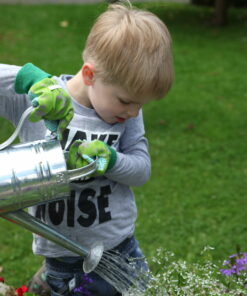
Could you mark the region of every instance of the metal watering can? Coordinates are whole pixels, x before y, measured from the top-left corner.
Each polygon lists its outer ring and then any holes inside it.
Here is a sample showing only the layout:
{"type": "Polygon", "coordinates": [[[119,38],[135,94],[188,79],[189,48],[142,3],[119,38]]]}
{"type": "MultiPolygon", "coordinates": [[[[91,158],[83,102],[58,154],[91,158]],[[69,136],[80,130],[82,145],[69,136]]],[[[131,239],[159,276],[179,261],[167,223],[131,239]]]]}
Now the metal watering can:
{"type": "Polygon", "coordinates": [[[96,170],[96,160],[85,167],[73,170],[67,170],[66,161],[66,152],[63,151],[59,141],[55,138],[48,140],[37,141],[8,147],[18,135],[24,121],[33,109],[33,107],[29,107],[23,114],[15,131],[9,139],[0,145],[0,217],[7,219],[34,233],[38,234],[79,255],[84,257],[83,266],[83,270],[88,273],[95,269],[99,262],[103,254],[103,245],[97,242],[91,249],[87,249],[74,242],[40,220],[24,211],[23,208],[44,203],[45,202],[57,200],[70,195],[69,183],[74,180],[85,177],[92,173],[96,170]]]}

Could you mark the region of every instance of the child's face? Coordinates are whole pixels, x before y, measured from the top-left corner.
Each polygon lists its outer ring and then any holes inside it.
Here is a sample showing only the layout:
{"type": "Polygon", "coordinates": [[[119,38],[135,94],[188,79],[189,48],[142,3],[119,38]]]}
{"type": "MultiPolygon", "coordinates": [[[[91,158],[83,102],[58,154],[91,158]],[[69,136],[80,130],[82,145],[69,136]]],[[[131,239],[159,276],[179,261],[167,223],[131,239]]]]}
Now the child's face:
{"type": "Polygon", "coordinates": [[[144,104],[152,100],[150,99],[152,98],[143,96],[141,97],[130,97],[124,90],[117,86],[112,85],[103,83],[100,79],[95,79],[95,80],[88,90],[88,94],[90,102],[92,106],[100,117],[106,122],[111,124],[118,123],[122,123],[128,119],[137,116],[143,104],[144,104]]]}

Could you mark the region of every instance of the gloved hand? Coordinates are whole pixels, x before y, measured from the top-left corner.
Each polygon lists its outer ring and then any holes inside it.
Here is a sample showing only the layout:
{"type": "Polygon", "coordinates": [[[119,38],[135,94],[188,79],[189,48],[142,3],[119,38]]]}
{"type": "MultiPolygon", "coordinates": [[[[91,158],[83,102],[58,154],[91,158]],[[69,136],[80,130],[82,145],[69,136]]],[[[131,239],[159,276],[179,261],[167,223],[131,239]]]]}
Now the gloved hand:
{"type": "Polygon", "coordinates": [[[29,97],[32,102],[32,104],[35,109],[30,113],[29,119],[32,123],[43,119],[51,121],[57,121],[57,125],[52,124],[46,121],[47,128],[53,132],[58,129],[59,138],[62,139],[62,133],[65,129],[73,117],[74,113],[70,97],[64,89],[57,83],[55,79],[49,78],[52,76],[30,63],[24,65],[17,74],[15,84],[15,89],[17,93],[28,93],[29,97]]]}
{"type": "Polygon", "coordinates": [[[86,141],[76,140],[71,146],[69,152],[67,163],[68,168],[71,169],[80,168],[87,165],[94,160],[97,159],[97,167],[96,171],[92,174],[93,176],[98,175],[103,175],[106,171],[110,169],[115,165],[117,157],[116,151],[112,148],[103,142],[99,140],[95,140],[90,142],[86,141]]]}

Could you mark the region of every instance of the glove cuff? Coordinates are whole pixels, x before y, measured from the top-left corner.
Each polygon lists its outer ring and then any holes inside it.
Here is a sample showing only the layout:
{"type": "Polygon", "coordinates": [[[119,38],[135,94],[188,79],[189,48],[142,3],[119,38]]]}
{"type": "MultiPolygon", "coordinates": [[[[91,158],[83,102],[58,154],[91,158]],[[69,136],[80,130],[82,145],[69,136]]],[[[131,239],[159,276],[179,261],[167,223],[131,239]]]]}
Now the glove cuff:
{"type": "Polygon", "coordinates": [[[117,155],[116,150],[109,146],[108,147],[109,151],[110,149],[111,155],[107,170],[112,169],[115,164],[117,159],[117,155]]]}
{"type": "Polygon", "coordinates": [[[31,63],[27,63],[21,68],[17,74],[15,82],[15,91],[20,94],[24,94],[25,93],[27,94],[32,85],[39,81],[40,81],[45,78],[52,77],[52,75],[45,72],[31,63]]]}

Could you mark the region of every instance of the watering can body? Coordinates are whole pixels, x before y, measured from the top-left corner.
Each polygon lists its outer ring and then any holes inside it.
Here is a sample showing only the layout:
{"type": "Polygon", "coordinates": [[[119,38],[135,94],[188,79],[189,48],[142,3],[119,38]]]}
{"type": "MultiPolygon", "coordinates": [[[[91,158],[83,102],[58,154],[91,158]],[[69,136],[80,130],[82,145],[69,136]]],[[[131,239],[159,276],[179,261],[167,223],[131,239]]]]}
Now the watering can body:
{"type": "Polygon", "coordinates": [[[10,148],[0,151],[0,161],[1,165],[0,176],[0,213],[18,210],[19,209],[42,203],[49,200],[63,198],[69,195],[69,178],[64,155],[59,142],[55,140],[49,141],[44,140],[12,146],[10,148]]]}

